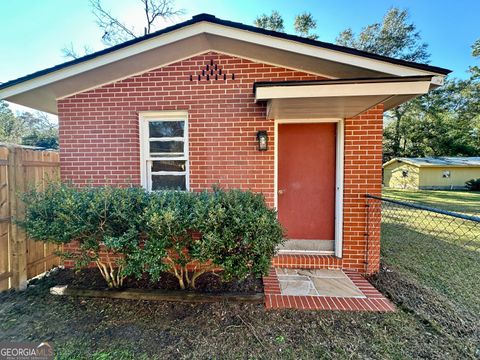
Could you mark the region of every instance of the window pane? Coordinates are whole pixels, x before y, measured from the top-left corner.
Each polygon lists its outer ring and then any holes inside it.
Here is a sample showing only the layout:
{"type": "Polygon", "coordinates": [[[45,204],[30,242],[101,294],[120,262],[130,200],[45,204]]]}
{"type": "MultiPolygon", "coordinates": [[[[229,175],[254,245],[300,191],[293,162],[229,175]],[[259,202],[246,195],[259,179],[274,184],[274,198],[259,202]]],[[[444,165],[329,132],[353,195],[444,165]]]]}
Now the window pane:
{"type": "Polygon", "coordinates": [[[178,172],[185,171],[186,167],[185,166],[185,161],[181,160],[162,160],[160,161],[153,161],[152,172],[167,171],[176,171],[178,172]]]}
{"type": "Polygon", "coordinates": [[[186,190],[186,179],[185,175],[152,175],[152,190],[186,190]]]}
{"type": "MultiPolygon", "coordinates": [[[[175,154],[168,154],[171,153],[181,153],[183,156],[183,152],[184,142],[182,141],[151,141],[150,144],[150,153],[158,153],[165,154],[165,156],[179,156],[175,154]]],[[[154,156],[164,156],[162,155],[151,155],[154,156]]]]}
{"type": "Polygon", "coordinates": [[[149,124],[149,131],[150,137],[184,137],[184,121],[150,121],[149,124]]]}

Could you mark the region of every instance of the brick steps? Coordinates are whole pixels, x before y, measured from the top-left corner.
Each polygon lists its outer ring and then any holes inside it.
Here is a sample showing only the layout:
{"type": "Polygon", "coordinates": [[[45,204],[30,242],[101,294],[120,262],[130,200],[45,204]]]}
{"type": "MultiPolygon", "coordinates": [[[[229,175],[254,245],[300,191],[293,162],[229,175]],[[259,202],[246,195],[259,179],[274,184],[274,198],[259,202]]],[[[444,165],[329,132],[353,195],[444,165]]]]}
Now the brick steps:
{"type": "Polygon", "coordinates": [[[272,263],[272,267],[291,268],[314,269],[338,269],[342,268],[342,259],[338,258],[334,256],[326,255],[310,255],[288,254],[279,254],[273,258],[272,263]]]}
{"type": "Polygon", "coordinates": [[[267,276],[263,278],[265,298],[265,307],[268,309],[287,309],[314,310],[347,311],[395,312],[395,305],[387,299],[365,279],[362,275],[355,271],[348,270],[344,270],[344,272],[360,290],[365,296],[364,298],[344,297],[312,296],[300,296],[282,295],[277,275],[273,267],[267,276]]]}

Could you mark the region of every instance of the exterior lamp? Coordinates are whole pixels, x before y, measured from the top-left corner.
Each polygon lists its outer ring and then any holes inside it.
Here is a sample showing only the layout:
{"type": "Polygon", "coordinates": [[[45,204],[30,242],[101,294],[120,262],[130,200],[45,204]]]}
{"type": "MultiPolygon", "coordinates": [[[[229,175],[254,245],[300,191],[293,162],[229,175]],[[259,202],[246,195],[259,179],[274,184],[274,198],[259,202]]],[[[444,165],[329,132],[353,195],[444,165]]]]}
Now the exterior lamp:
{"type": "Polygon", "coordinates": [[[257,132],[258,150],[260,151],[264,151],[268,150],[268,140],[267,131],[265,130],[261,130],[257,132]]]}

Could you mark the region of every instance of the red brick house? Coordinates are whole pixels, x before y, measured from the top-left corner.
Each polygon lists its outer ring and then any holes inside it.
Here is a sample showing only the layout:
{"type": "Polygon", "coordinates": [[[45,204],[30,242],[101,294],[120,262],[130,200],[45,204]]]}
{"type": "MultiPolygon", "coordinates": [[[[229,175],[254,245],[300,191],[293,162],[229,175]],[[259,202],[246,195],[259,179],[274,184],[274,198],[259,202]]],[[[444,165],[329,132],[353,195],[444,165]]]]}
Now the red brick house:
{"type": "Polygon", "coordinates": [[[0,98],[59,116],[61,177],[77,184],[140,184],[150,190],[170,188],[194,191],[207,189],[216,184],[229,188],[249,189],[263,193],[269,205],[278,209],[279,219],[286,228],[289,240],[274,262],[284,267],[327,267],[372,272],[378,269],[379,239],[372,239],[377,261],[367,261],[365,193],[380,195],[381,189],[383,112],[441,85],[449,70],[380,56],[339,46],[218,19],[202,13],[185,22],[119,45],[0,85],[0,98]]]}

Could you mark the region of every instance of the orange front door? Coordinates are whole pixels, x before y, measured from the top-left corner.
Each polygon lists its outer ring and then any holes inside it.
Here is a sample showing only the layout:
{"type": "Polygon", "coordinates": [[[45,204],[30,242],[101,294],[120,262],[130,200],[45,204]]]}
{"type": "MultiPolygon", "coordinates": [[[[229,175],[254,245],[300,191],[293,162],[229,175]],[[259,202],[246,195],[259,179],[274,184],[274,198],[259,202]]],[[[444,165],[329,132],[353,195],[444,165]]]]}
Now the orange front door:
{"type": "Polygon", "coordinates": [[[278,212],[279,220],[286,229],[288,239],[301,239],[334,240],[335,236],[335,199],[336,145],[336,123],[310,123],[306,124],[278,124],[278,212]]]}

